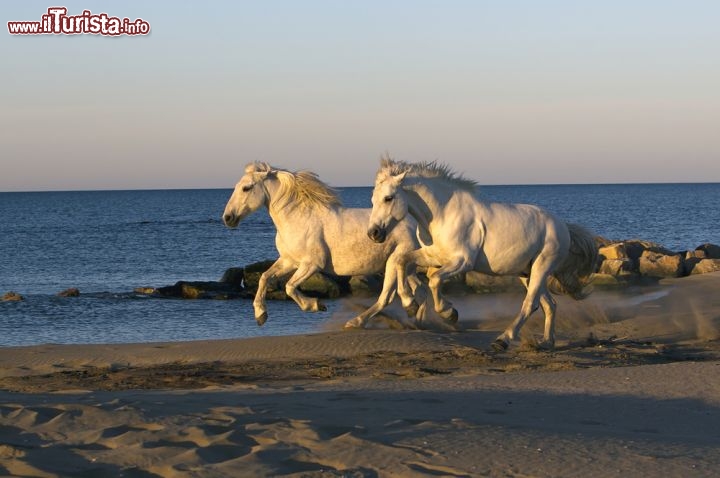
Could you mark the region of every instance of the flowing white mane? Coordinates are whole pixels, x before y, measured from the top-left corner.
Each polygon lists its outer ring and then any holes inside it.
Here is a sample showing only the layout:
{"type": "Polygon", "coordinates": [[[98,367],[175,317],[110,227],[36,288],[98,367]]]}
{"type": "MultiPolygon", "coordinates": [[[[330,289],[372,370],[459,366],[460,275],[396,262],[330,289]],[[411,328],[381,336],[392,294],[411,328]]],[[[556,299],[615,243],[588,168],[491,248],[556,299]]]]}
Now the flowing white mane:
{"type": "Polygon", "coordinates": [[[472,191],[476,190],[478,185],[474,180],[470,180],[451,170],[449,166],[433,161],[429,162],[425,161],[418,163],[410,163],[403,161],[394,160],[389,157],[385,156],[381,158],[381,166],[376,177],[376,181],[382,181],[390,177],[406,172],[408,176],[413,177],[439,179],[447,181],[459,188],[472,191]]]}
{"type": "Polygon", "coordinates": [[[273,198],[273,202],[280,204],[287,204],[291,203],[296,206],[314,208],[330,208],[341,205],[338,193],[319,179],[315,173],[305,170],[293,172],[273,167],[263,162],[250,163],[246,168],[245,173],[262,172],[271,172],[275,174],[281,186],[278,191],[277,196],[273,198]]]}

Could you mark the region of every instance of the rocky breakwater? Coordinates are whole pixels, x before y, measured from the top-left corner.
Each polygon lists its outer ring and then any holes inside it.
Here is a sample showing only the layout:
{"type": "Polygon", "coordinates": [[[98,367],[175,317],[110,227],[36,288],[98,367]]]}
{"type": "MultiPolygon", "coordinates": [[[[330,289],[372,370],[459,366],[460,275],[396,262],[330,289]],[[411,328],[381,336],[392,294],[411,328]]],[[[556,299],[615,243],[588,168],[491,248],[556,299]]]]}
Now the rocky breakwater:
{"type": "MultiPolygon", "coordinates": [[[[652,242],[641,240],[612,241],[598,237],[599,263],[592,282],[594,287],[617,287],[655,283],[661,278],[686,276],[720,271],[720,246],[713,244],[703,244],[692,250],[677,252],[652,242]]],[[[260,276],[275,261],[267,260],[240,267],[228,268],[218,281],[179,281],[174,284],[161,287],[137,287],[133,294],[157,298],[229,300],[234,299],[252,299],[256,293],[260,276]]],[[[307,295],[323,299],[332,299],[348,295],[374,297],[380,292],[382,285],[381,275],[345,277],[316,273],[300,286],[300,290],[307,295]]],[[[472,271],[452,278],[444,286],[445,292],[454,295],[525,291],[517,277],[492,276],[472,271]]],[[[277,281],[268,287],[267,298],[271,300],[287,300],[283,281],[277,281]]],[[[0,302],[20,302],[27,299],[17,292],[8,292],[0,296],[0,302]]],[[[75,287],[56,294],[61,297],[76,297],[81,294],[75,287]]],[[[424,271],[419,269],[419,274],[424,280],[424,271]]]]}
{"type": "Polygon", "coordinates": [[[720,246],[712,244],[705,244],[698,246],[695,250],[681,251],[672,251],[658,244],[640,240],[614,241],[598,238],[600,262],[593,282],[597,285],[623,285],[629,283],[639,283],[656,281],[661,278],[685,276],[720,271],[720,246]]]}
{"type": "MultiPolygon", "coordinates": [[[[234,267],[227,269],[219,281],[179,281],[172,285],[161,287],[140,287],[133,290],[137,294],[160,298],[203,299],[228,300],[233,299],[252,299],[257,291],[258,283],[261,275],[272,265],[274,261],[268,260],[255,263],[242,267],[234,267]]],[[[309,296],[321,298],[336,298],[351,293],[350,278],[345,277],[331,276],[321,273],[316,273],[307,280],[299,287],[302,292],[309,296]]],[[[268,284],[267,299],[274,300],[284,300],[288,298],[284,290],[285,283],[281,281],[268,284]]]]}
{"type": "MultiPolygon", "coordinates": [[[[720,271],[720,245],[704,244],[691,251],[675,252],[655,243],[641,240],[611,241],[598,237],[599,261],[592,285],[602,287],[616,287],[634,284],[653,284],[663,277],[678,277],[720,271]]],[[[219,281],[180,281],[164,287],[141,287],[135,289],[134,293],[160,298],[201,299],[227,300],[234,299],[252,299],[256,292],[261,274],[271,266],[272,260],[227,269],[219,281]]],[[[307,295],[325,299],[331,299],[349,295],[373,296],[379,293],[382,285],[382,276],[343,277],[316,273],[300,286],[300,290],[307,295]]],[[[492,293],[525,290],[516,277],[492,276],[472,271],[452,278],[444,286],[447,293],[458,295],[478,293],[492,293]]],[[[283,281],[277,281],[268,286],[267,300],[287,300],[283,281]]],[[[419,274],[424,280],[424,270],[420,270],[419,274]]]]}

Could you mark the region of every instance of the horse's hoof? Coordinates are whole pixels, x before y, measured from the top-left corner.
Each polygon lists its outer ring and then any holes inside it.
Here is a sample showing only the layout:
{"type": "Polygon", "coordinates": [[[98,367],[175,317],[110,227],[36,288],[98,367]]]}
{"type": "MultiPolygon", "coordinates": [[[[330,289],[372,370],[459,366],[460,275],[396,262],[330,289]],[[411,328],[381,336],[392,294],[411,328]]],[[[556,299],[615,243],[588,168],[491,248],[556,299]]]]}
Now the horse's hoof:
{"type": "Polygon", "coordinates": [[[267,312],[264,312],[260,315],[255,317],[255,319],[258,325],[261,326],[267,321],[268,317],[268,316],[267,312]]]}
{"type": "Polygon", "coordinates": [[[537,344],[536,349],[540,351],[547,351],[549,352],[554,350],[555,346],[555,345],[554,341],[542,341],[537,344]]]}
{"type": "Polygon", "coordinates": [[[416,315],[419,309],[419,304],[413,299],[412,301],[405,309],[406,312],[408,317],[416,317],[416,315]]]}
{"type": "Polygon", "coordinates": [[[450,313],[446,316],[441,314],[441,316],[444,320],[446,322],[450,324],[454,324],[457,323],[459,316],[458,312],[455,308],[451,308],[450,313]]]}
{"type": "Polygon", "coordinates": [[[348,321],[344,324],[344,329],[358,329],[363,328],[363,323],[357,319],[353,319],[348,321]]]}
{"type": "Polygon", "coordinates": [[[509,346],[509,344],[506,340],[502,339],[497,339],[491,345],[492,349],[496,352],[503,352],[507,350],[509,346]]]}

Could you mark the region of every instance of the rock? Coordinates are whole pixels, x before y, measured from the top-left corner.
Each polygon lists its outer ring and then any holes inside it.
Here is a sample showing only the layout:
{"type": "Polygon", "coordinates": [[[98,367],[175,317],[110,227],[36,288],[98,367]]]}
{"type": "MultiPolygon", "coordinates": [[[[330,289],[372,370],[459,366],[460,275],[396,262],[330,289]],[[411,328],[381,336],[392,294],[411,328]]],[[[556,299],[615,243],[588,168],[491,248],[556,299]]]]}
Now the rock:
{"type": "Polygon", "coordinates": [[[266,299],[269,300],[289,300],[289,297],[287,295],[284,290],[268,290],[266,294],[266,299]]]}
{"type": "Polygon", "coordinates": [[[605,238],[601,236],[595,236],[594,240],[597,247],[600,248],[607,246],[614,243],[619,242],[617,241],[613,241],[609,239],[605,238]]]}
{"type": "Polygon", "coordinates": [[[163,297],[190,299],[212,299],[225,300],[243,297],[242,291],[226,283],[210,281],[198,281],[194,282],[184,281],[180,281],[173,285],[156,289],[154,294],[163,297]]]}
{"type": "Polygon", "coordinates": [[[245,274],[245,268],[241,267],[233,267],[227,269],[220,280],[220,282],[230,284],[238,288],[244,287],[243,282],[245,274]]]}
{"type": "Polygon", "coordinates": [[[79,289],[75,288],[69,288],[58,293],[57,296],[62,297],[77,297],[81,294],[80,293],[79,289]]]}
{"type": "Polygon", "coordinates": [[[629,258],[624,243],[616,243],[603,247],[599,248],[598,252],[602,260],[624,260],[629,258]]]}
{"type": "Polygon", "coordinates": [[[615,276],[625,275],[629,275],[633,274],[633,263],[628,257],[621,259],[608,259],[603,261],[598,269],[598,273],[615,276]]]}
{"type": "Polygon", "coordinates": [[[253,291],[257,290],[258,284],[260,277],[275,261],[273,260],[267,260],[247,265],[244,268],[243,272],[244,276],[243,280],[243,284],[245,288],[253,291]]]}
{"type": "Polygon", "coordinates": [[[639,259],[639,270],[642,276],[657,277],[679,277],[684,275],[684,261],[682,256],[678,254],[669,255],[661,252],[656,252],[649,250],[644,250],[639,259]]]}
{"type": "Polygon", "coordinates": [[[338,298],[341,294],[341,288],[339,283],[333,278],[321,273],[315,273],[299,286],[299,288],[302,292],[312,296],[323,298],[338,298]]]}
{"type": "Polygon", "coordinates": [[[474,271],[466,272],[465,279],[465,284],[470,288],[472,292],[479,293],[503,292],[513,290],[524,290],[524,287],[517,277],[513,276],[494,276],[474,271]]]}
{"type": "Polygon", "coordinates": [[[7,302],[14,302],[23,301],[24,299],[25,298],[21,295],[13,291],[10,291],[6,293],[0,298],[0,301],[7,302]]]}
{"type": "MultiPolygon", "coordinates": [[[[321,298],[336,298],[349,292],[349,277],[330,276],[330,275],[318,272],[311,276],[299,286],[299,290],[304,293],[311,296],[321,298]]],[[[243,283],[246,290],[254,295],[257,290],[260,277],[275,261],[269,260],[255,263],[245,266],[243,283]]],[[[268,284],[267,299],[280,298],[287,298],[284,292],[285,282],[290,277],[286,277],[283,282],[278,281],[278,284],[268,284]],[[283,294],[275,293],[277,291],[283,294]]]]}
{"type": "Polygon", "coordinates": [[[720,259],[700,259],[695,262],[688,262],[688,274],[701,274],[713,272],[720,271],[720,259]]]}
{"type": "Polygon", "coordinates": [[[383,284],[383,278],[379,273],[374,275],[362,276],[354,276],[350,278],[348,284],[351,294],[356,295],[362,295],[366,296],[379,294],[381,292],[383,284]]]}
{"type": "Polygon", "coordinates": [[[703,251],[708,259],[720,259],[720,246],[709,243],[696,247],[696,251],[703,251]]]}
{"type": "Polygon", "coordinates": [[[666,255],[673,255],[676,253],[654,242],[639,240],[630,240],[623,242],[628,257],[637,263],[645,251],[649,251],[666,255]]]}
{"type": "Polygon", "coordinates": [[[592,275],[591,282],[591,287],[607,288],[611,288],[618,287],[626,285],[626,281],[622,279],[618,276],[614,274],[600,273],[596,273],[592,275]]]}
{"type": "Polygon", "coordinates": [[[157,294],[157,289],[153,287],[138,287],[133,289],[134,292],[138,294],[146,295],[150,295],[157,294]]]}
{"type": "Polygon", "coordinates": [[[707,258],[707,256],[704,250],[694,250],[692,251],[686,251],[685,254],[685,261],[697,259],[698,260],[707,258]]]}

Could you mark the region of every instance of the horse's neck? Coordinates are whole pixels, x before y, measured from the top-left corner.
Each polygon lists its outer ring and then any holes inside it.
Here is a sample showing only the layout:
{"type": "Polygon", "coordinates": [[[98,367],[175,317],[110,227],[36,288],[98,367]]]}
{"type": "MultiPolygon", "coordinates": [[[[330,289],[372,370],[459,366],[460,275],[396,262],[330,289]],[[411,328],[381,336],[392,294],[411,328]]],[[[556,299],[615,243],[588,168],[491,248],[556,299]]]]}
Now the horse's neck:
{"type": "Polygon", "coordinates": [[[408,206],[410,212],[418,221],[421,226],[429,228],[435,222],[442,220],[443,207],[450,199],[453,193],[451,189],[444,187],[438,188],[422,178],[409,184],[407,188],[408,206]]]}
{"type": "Polygon", "coordinates": [[[418,222],[419,228],[425,237],[433,237],[435,232],[442,231],[453,224],[446,224],[446,221],[454,221],[457,215],[454,211],[451,215],[445,214],[451,202],[453,207],[471,207],[475,208],[479,205],[477,200],[472,193],[463,189],[459,189],[450,184],[423,178],[419,178],[414,182],[409,184],[406,188],[408,200],[408,208],[410,213],[418,222]]]}
{"type": "Polygon", "coordinates": [[[298,205],[286,200],[278,200],[280,185],[277,181],[264,181],[264,185],[266,193],[268,211],[270,216],[278,231],[286,230],[295,231],[307,225],[309,216],[317,216],[317,213],[308,208],[298,207],[298,205]]]}
{"type": "Polygon", "coordinates": [[[266,193],[266,204],[270,216],[278,230],[289,225],[295,215],[293,213],[296,208],[286,201],[281,201],[278,199],[280,186],[279,182],[275,180],[270,181],[264,181],[263,183],[266,193]]]}

